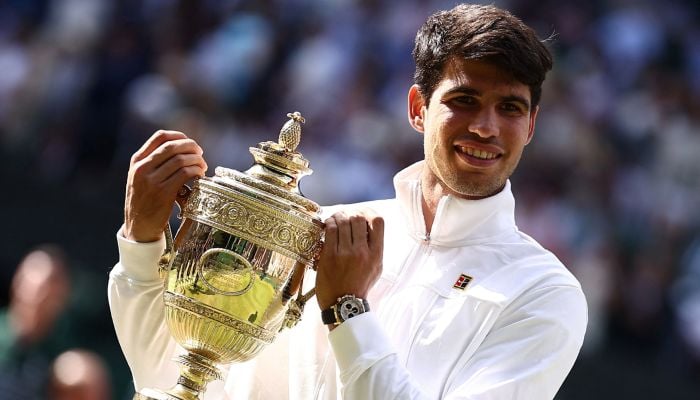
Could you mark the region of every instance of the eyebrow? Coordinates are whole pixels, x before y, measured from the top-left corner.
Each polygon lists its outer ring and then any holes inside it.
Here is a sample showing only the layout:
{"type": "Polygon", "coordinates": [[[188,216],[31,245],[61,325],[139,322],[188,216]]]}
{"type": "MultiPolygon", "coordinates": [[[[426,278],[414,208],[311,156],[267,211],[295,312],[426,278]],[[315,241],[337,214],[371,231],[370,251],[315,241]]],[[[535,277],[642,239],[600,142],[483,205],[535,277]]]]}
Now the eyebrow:
{"type": "MultiPolygon", "coordinates": [[[[482,94],[480,91],[472,87],[466,86],[457,86],[447,90],[445,93],[446,95],[459,94],[465,94],[475,96],[481,96],[482,94]]],[[[519,103],[523,106],[529,111],[530,109],[530,103],[525,97],[518,95],[511,94],[511,95],[499,97],[502,102],[514,102],[519,103]]]]}

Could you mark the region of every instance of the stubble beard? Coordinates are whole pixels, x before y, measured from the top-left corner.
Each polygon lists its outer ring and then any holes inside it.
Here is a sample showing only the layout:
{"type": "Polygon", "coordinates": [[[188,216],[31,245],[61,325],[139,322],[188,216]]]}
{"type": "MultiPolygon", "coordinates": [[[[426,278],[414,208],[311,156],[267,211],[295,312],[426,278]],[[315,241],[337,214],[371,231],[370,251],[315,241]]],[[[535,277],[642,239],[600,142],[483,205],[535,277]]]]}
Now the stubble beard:
{"type": "Polygon", "coordinates": [[[460,197],[471,199],[478,199],[492,196],[500,192],[503,188],[519,162],[520,156],[518,159],[506,169],[490,174],[480,174],[477,172],[463,172],[450,167],[449,165],[438,165],[437,168],[440,172],[438,176],[444,185],[454,194],[460,197]]]}

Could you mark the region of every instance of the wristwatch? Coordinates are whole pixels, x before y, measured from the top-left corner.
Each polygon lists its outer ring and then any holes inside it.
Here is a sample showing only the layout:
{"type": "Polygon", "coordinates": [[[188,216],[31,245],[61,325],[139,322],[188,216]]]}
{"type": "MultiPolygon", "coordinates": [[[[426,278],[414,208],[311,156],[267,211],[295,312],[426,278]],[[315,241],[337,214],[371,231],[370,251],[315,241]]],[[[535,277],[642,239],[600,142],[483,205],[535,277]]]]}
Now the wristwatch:
{"type": "Polygon", "coordinates": [[[322,311],[321,315],[323,323],[327,325],[331,324],[334,325],[338,325],[350,318],[369,311],[369,304],[365,299],[359,298],[353,295],[345,295],[337,299],[337,302],[328,309],[322,311]]]}

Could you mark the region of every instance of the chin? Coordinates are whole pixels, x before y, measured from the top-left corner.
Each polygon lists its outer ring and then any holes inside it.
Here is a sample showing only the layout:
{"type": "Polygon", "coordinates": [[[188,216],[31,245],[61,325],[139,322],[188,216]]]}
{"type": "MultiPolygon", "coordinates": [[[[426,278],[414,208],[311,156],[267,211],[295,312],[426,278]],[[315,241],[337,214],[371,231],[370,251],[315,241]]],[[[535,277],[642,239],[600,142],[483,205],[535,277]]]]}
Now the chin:
{"type": "Polygon", "coordinates": [[[489,180],[485,181],[472,181],[467,182],[461,181],[449,186],[455,194],[461,197],[471,199],[478,199],[492,196],[498,193],[503,189],[505,182],[489,180]]]}

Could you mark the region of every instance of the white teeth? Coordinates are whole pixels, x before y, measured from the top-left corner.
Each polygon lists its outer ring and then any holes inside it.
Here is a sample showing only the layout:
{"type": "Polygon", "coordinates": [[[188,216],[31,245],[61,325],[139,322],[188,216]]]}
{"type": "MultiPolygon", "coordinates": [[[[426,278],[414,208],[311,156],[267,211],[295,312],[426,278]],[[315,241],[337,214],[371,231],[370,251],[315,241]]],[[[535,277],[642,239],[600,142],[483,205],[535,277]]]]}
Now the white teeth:
{"type": "Polygon", "coordinates": [[[484,150],[480,150],[469,147],[458,146],[458,149],[462,152],[467,154],[468,155],[481,159],[489,160],[494,158],[497,156],[495,153],[491,153],[484,150]]]}

